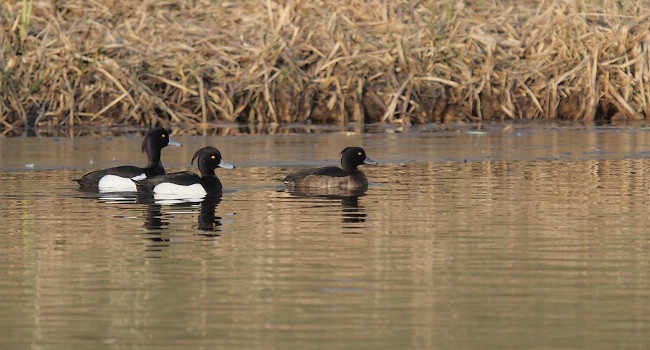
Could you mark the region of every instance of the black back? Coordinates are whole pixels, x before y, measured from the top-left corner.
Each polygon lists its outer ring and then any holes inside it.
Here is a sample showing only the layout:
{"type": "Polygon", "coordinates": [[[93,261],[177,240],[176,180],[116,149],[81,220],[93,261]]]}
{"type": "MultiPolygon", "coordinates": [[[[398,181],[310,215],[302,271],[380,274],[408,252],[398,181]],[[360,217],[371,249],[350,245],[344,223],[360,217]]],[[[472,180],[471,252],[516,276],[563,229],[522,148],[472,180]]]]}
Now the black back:
{"type": "Polygon", "coordinates": [[[295,172],[287,175],[283,181],[286,182],[294,182],[311,175],[323,176],[332,177],[345,177],[351,174],[350,172],[335,166],[326,166],[328,167],[313,168],[295,172]]]}

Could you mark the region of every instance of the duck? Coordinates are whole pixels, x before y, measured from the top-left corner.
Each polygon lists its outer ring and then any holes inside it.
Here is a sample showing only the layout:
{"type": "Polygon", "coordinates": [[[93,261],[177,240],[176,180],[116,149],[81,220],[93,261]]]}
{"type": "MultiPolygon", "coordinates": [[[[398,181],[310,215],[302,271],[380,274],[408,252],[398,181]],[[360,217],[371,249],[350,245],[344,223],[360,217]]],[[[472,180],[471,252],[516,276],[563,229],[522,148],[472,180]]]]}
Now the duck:
{"type": "Polygon", "coordinates": [[[190,171],[179,172],[141,179],[132,179],[139,193],[147,195],[152,195],[156,198],[173,199],[201,199],[207,196],[219,196],[223,188],[221,182],[215,173],[215,168],[234,169],[235,166],[224,161],[220,152],[217,148],[211,147],[204,147],[196,151],[192,158],[191,165],[198,157],[197,165],[202,176],[190,171]]]}
{"type": "Polygon", "coordinates": [[[326,189],[338,189],[350,191],[365,191],[368,186],[368,181],[364,173],[357,166],[364,164],[377,165],[378,163],[366,156],[365,150],[360,147],[346,147],[340,152],[341,156],[341,167],[331,166],[307,169],[289,174],[283,180],[288,189],[293,190],[326,189]]]}
{"type": "Polygon", "coordinates": [[[167,146],[181,147],[181,144],[171,139],[167,130],[162,127],[154,127],[145,134],[142,145],[141,150],[147,154],[148,160],[148,164],[144,167],[140,167],[128,165],[115,167],[94,171],[84,175],[78,179],[72,179],[80,185],[80,189],[86,191],[113,192],[136,192],[136,186],[131,179],[140,179],[165,174],[165,170],[161,162],[161,149],[167,146]]]}

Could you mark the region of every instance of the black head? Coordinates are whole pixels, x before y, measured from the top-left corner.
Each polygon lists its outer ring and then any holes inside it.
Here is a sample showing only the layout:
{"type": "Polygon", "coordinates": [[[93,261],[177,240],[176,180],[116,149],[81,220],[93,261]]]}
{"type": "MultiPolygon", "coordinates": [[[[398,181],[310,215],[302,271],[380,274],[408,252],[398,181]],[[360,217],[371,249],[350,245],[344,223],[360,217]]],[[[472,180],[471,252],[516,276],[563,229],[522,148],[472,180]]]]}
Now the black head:
{"type": "Polygon", "coordinates": [[[181,146],[181,144],[170,139],[168,131],[161,127],[156,127],[151,129],[145,134],[142,146],[142,151],[146,152],[149,162],[147,167],[161,166],[160,157],[162,148],[163,148],[169,145],[174,146],[181,146]]]}
{"type": "Polygon", "coordinates": [[[210,175],[214,175],[214,170],[218,167],[229,169],[235,168],[236,167],[222,160],[221,154],[219,150],[213,147],[204,147],[198,150],[197,150],[192,159],[191,162],[193,165],[194,160],[198,158],[197,163],[199,170],[203,176],[210,175]]]}
{"type": "Polygon", "coordinates": [[[164,128],[160,127],[156,127],[151,129],[145,134],[144,139],[142,145],[142,152],[149,152],[156,149],[159,150],[169,145],[174,146],[181,146],[178,142],[171,140],[168,131],[164,128]]]}
{"type": "Polygon", "coordinates": [[[346,147],[341,153],[341,164],[343,169],[348,171],[352,171],[356,170],[358,165],[366,164],[377,165],[377,162],[367,157],[365,152],[363,148],[359,147],[346,147]]]}

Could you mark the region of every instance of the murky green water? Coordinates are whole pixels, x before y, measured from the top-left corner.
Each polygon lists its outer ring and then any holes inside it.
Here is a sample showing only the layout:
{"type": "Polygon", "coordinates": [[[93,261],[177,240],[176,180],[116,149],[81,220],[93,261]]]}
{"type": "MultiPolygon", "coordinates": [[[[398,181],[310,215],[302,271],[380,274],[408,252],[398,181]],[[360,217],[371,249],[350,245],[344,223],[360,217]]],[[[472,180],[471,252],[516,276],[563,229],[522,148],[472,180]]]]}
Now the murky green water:
{"type": "Polygon", "coordinates": [[[237,169],[218,171],[226,190],[219,203],[171,205],[142,204],[80,193],[70,179],[96,168],[122,164],[143,164],[144,156],[138,152],[141,137],[93,138],[0,139],[0,301],[0,341],[6,348],[196,348],[331,349],[602,348],[647,348],[650,344],[650,182],[650,132],[639,128],[537,128],[500,133],[434,132],[370,135],[344,134],[218,137],[178,137],[184,148],[163,150],[163,160],[168,170],[188,167],[193,152],[204,145],[215,145],[237,169]],[[303,197],[286,193],[277,179],[301,165],[334,164],[341,148],[361,144],[380,166],[364,168],[371,184],[365,196],[354,198],[303,197]]]}

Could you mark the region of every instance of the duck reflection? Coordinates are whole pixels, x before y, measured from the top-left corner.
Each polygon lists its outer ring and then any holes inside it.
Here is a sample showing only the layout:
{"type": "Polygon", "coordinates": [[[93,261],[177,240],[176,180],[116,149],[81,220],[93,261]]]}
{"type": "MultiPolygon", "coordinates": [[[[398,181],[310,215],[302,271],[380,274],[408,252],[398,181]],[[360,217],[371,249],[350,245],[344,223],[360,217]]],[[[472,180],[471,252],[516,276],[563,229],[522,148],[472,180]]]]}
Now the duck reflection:
{"type": "Polygon", "coordinates": [[[216,209],[221,200],[221,195],[215,196],[206,197],[200,204],[200,209],[198,219],[198,230],[204,231],[203,236],[218,236],[218,234],[210,234],[206,232],[217,232],[221,231],[222,219],[220,216],[216,216],[216,209]]]}
{"type": "Polygon", "coordinates": [[[347,223],[362,223],[366,221],[367,215],[364,208],[359,205],[358,201],[360,196],[353,196],[351,197],[345,197],[341,198],[342,210],[342,222],[347,223]]]}
{"type": "Polygon", "coordinates": [[[83,199],[87,199],[110,204],[130,204],[137,203],[137,197],[136,193],[132,192],[103,192],[95,193],[80,191],[81,195],[76,195],[75,197],[83,199]]]}
{"type": "MultiPolygon", "coordinates": [[[[198,217],[198,224],[197,229],[206,232],[215,232],[220,231],[222,217],[216,215],[216,209],[221,200],[221,195],[216,196],[208,196],[198,203],[193,201],[183,201],[177,200],[171,201],[167,200],[163,201],[158,201],[150,196],[138,196],[138,203],[147,205],[147,215],[145,221],[144,227],[150,230],[158,230],[163,229],[170,224],[164,217],[162,210],[163,205],[170,208],[194,208],[198,206],[199,210],[198,217]]],[[[200,234],[206,236],[218,236],[214,234],[200,234]]]]}
{"type": "Polygon", "coordinates": [[[144,227],[150,230],[156,230],[165,228],[169,223],[163,220],[162,210],[162,206],[159,204],[152,203],[147,205],[147,213],[144,225],[144,227]]]}
{"type": "MultiPolygon", "coordinates": [[[[340,201],[341,205],[341,221],[345,224],[365,223],[367,216],[364,206],[359,205],[359,198],[365,195],[365,190],[352,190],[332,188],[313,188],[315,189],[287,190],[283,192],[287,192],[296,197],[329,199],[327,200],[340,201]]],[[[350,226],[342,226],[345,228],[356,228],[356,226],[352,225],[350,226]]]]}
{"type": "Polygon", "coordinates": [[[165,219],[163,221],[162,206],[158,204],[152,203],[147,205],[147,209],[145,222],[143,226],[148,230],[145,238],[151,243],[146,244],[146,252],[162,252],[163,247],[168,247],[170,239],[164,235],[162,230],[169,224],[165,219]]]}

